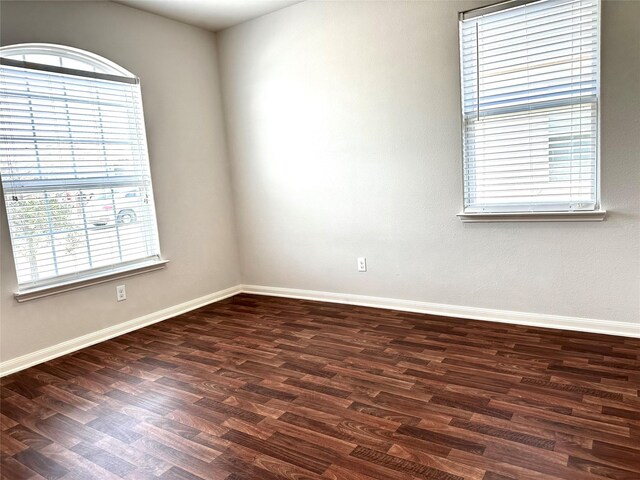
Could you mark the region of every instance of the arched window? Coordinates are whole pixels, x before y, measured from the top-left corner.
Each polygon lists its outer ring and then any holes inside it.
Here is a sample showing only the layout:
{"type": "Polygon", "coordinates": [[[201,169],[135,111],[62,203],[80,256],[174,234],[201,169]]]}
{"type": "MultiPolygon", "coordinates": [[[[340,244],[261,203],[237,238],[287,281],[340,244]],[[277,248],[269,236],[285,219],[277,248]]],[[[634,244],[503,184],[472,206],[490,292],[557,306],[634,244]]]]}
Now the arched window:
{"type": "Polygon", "coordinates": [[[0,55],[2,58],[35,63],[56,67],[60,67],[90,72],[135,78],[135,75],[118,65],[104,58],[89,52],[71,47],[49,44],[29,43],[31,44],[22,44],[0,47],[0,55]]]}
{"type": "Polygon", "coordinates": [[[91,53],[65,46],[45,44],[22,44],[0,48],[0,171],[14,256],[19,291],[16,296],[19,301],[104,280],[120,274],[158,268],[161,264],[139,81],[135,76],[115,63],[91,53]]]}

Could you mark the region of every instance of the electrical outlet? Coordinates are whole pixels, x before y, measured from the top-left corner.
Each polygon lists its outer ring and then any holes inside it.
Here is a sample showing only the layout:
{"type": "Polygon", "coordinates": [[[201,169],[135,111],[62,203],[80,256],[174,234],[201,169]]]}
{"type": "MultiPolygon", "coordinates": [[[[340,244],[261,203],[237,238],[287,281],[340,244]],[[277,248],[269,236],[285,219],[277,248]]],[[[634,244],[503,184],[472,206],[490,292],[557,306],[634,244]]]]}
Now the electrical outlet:
{"type": "Polygon", "coordinates": [[[126,290],[125,285],[116,286],[117,301],[122,301],[126,300],[126,290]]]}
{"type": "Polygon", "coordinates": [[[358,257],[357,260],[357,271],[360,272],[365,272],[367,271],[366,258],[364,257],[358,257]]]}

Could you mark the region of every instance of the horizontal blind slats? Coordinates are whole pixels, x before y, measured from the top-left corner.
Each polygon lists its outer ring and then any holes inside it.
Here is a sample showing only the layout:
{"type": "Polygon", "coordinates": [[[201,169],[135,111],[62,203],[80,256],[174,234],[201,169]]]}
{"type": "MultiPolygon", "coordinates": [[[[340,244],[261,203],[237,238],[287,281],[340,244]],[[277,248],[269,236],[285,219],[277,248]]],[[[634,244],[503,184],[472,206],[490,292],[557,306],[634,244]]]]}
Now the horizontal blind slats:
{"type": "Polygon", "coordinates": [[[557,176],[586,179],[592,179],[595,172],[591,166],[584,166],[580,168],[578,172],[574,172],[575,166],[551,166],[553,167],[532,166],[531,168],[510,170],[505,172],[500,172],[492,177],[490,173],[484,172],[480,175],[474,170],[465,171],[464,176],[464,181],[470,184],[490,184],[503,183],[498,180],[505,180],[505,183],[520,183],[522,179],[529,178],[548,179],[549,175],[557,176]],[[479,181],[478,177],[482,178],[479,181]]]}
{"type": "Polygon", "coordinates": [[[528,131],[524,130],[516,131],[511,130],[499,135],[494,131],[494,135],[487,133],[479,133],[469,132],[469,135],[473,135],[474,142],[464,143],[472,148],[489,148],[492,146],[500,146],[518,141],[534,143],[546,142],[553,146],[563,142],[570,142],[574,146],[582,146],[595,143],[595,139],[587,140],[583,139],[584,136],[594,131],[595,125],[585,125],[574,132],[562,132],[560,135],[556,134],[557,141],[550,137],[549,130],[543,127],[530,129],[531,135],[527,135],[528,131]]]}
{"type": "Polygon", "coordinates": [[[516,8],[502,10],[499,15],[486,16],[484,19],[485,24],[492,26],[511,22],[514,19],[520,18],[524,16],[528,16],[532,18],[539,18],[554,14],[565,9],[570,8],[574,9],[577,8],[590,7],[592,4],[585,4],[580,0],[551,0],[542,5],[538,2],[528,5],[527,10],[516,8]]]}
{"type": "MultiPolygon", "coordinates": [[[[521,62],[522,57],[526,55],[528,64],[534,64],[542,61],[547,62],[561,58],[568,59],[569,56],[579,54],[586,58],[597,50],[597,31],[593,30],[589,35],[583,38],[573,38],[553,44],[532,48],[528,45],[515,45],[516,49],[510,49],[498,48],[480,52],[479,59],[483,65],[480,72],[488,72],[492,70],[496,64],[501,64],[509,60],[513,66],[525,65],[525,62],[521,62]]],[[[475,55],[464,62],[465,69],[472,68],[478,59],[475,55]]],[[[510,46],[515,47],[512,43],[510,46]]]]}
{"type": "Polygon", "coordinates": [[[102,79],[91,78],[30,69],[22,67],[17,67],[0,65],[0,69],[3,79],[7,79],[7,81],[22,80],[26,83],[29,81],[59,86],[61,88],[67,87],[72,88],[86,87],[87,88],[98,88],[115,90],[130,89],[134,91],[137,85],[124,83],[102,79]]]}
{"type": "Polygon", "coordinates": [[[106,264],[105,265],[66,274],[57,275],[53,274],[45,275],[40,279],[36,281],[31,281],[23,284],[23,287],[28,289],[51,285],[56,285],[62,283],[71,282],[75,280],[81,280],[88,277],[96,276],[102,274],[107,274],[125,269],[129,266],[135,266],[148,264],[159,260],[159,255],[146,256],[135,260],[117,263],[101,262],[106,264]]]}
{"type": "Polygon", "coordinates": [[[548,7],[546,15],[540,16],[536,16],[524,11],[522,15],[513,15],[505,11],[495,14],[494,18],[502,17],[504,23],[492,22],[489,17],[468,21],[469,27],[463,29],[463,34],[467,36],[475,34],[473,26],[477,20],[482,28],[480,32],[484,33],[484,39],[489,43],[491,43],[492,38],[498,35],[512,33],[521,34],[522,30],[526,28],[535,30],[539,28],[557,29],[559,24],[563,23],[571,25],[582,24],[593,20],[597,13],[593,3],[562,10],[556,10],[552,7],[548,7]]]}
{"type": "Polygon", "coordinates": [[[21,288],[98,271],[111,271],[130,263],[160,256],[147,153],[139,85],[4,65],[0,69],[0,168],[19,284],[21,288]]]}
{"type": "Polygon", "coordinates": [[[464,166],[463,173],[465,208],[470,211],[503,210],[514,211],[528,209],[527,205],[535,205],[535,209],[554,208],[568,209],[591,207],[597,204],[597,157],[599,45],[599,0],[542,0],[536,2],[467,19],[460,22],[464,166]]]}

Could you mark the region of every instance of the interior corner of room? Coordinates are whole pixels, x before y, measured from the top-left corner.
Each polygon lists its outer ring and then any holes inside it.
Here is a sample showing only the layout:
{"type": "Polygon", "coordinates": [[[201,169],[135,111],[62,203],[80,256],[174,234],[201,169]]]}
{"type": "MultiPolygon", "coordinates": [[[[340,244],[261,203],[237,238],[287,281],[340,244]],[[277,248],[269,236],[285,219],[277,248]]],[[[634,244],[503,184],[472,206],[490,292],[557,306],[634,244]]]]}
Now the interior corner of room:
{"type": "Polygon", "coordinates": [[[530,222],[465,224],[457,219],[461,203],[460,103],[457,16],[462,7],[482,6],[488,2],[333,2],[303,2],[214,33],[113,2],[2,2],[2,46],[36,41],[67,45],[105,56],[140,77],[162,255],[171,262],[166,269],[126,278],[127,302],[115,302],[114,281],[20,304],[13,299],[17,286],[6,219],[2,219],[2,358],[5,362],[234,288],[274,293],[303,291],[318,298],[336,297],[397,306],[413,302],[412,308],[589,330],[632,333],[638,324],[640,280],[637,136],[638,95],[632,95],[639,76],[639,64],[624,53],[639,35],[632,19],[638,7],[634,2],[603,2],[602,31],[601,196],[609,214],[604,222],[530,222]],[[354,261],[366,255],[369,267],[365,275],[354,270],[354,261]]]}
{"type": "Polygon", "coordinates": [[[132,478],[237,480],[241,478],[424,479],[482,480],[638,478],[640,374],[640,0],[380,0],[116,0],[36,1],[0,0],[0,358],[0,477],[10,479],[132,478]]]}

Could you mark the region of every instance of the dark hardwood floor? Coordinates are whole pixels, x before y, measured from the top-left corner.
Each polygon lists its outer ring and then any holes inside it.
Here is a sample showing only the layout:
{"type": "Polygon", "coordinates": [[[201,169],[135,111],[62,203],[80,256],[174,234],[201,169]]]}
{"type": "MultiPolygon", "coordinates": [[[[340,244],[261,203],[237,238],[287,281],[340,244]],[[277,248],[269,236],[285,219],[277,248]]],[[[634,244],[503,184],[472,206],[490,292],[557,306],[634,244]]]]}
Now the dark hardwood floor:
{"type": "Polygon", "coordinates": [[[1,393],[1,470],[3,479],[198,479],[436,479],[640,479],[640,340],[448,318],[379,309],[247,295],[240,295],[3,378],[1,393]]]}

